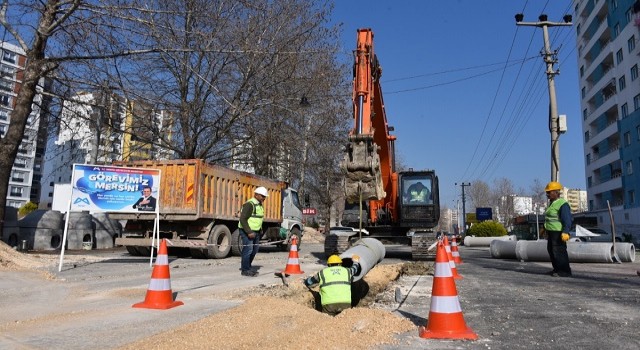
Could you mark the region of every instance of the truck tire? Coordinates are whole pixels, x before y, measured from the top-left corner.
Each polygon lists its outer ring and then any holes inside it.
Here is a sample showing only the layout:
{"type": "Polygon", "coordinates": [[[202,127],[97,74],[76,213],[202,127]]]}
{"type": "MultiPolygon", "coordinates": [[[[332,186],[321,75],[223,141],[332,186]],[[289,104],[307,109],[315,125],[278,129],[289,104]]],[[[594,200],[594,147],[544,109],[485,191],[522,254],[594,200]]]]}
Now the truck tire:
{"type": "Polygon", "coordinates": [[[231,249],[231,241],[232,239],[230,231],[226,225],[215,225],[209,235],[206,253],[208,258],[217,259],[222,259],[227,257],[231,249]]]}
{"type": "Polygon", "coordinates": [[[291,243],[294,235],[295,237],[296,235],[297,245],[297,249],[299,252],[301,245],[301,233],[300,229],[294,227],[294,228],[291,229],[291,232],[288,243],[286,245],[282,245],[283,250],[286,251],[290,251],[291,249],[291,243]],[[287,248],[286,249],[286,250],[283,249],[287,248]]]}
{"type": "Polygon", "coordinates": [[[234,256],[241,256],[242,248],[243,245],[242,240],[240,236],[239,229],[236,229],[231,236],[231,254],[234,256]]]}
{"type": "Polygon", "coordinates": [[[140,255],[135,246],[125,246],[126,249],[128,253],[132,256],[138,256],[140,255]]]}

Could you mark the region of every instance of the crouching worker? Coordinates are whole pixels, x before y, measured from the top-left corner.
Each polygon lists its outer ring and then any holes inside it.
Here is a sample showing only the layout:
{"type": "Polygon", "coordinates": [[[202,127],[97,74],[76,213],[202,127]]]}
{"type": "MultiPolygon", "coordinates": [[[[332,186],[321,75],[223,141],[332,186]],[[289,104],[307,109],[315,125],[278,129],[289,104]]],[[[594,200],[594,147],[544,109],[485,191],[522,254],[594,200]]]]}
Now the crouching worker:
{"type": "Polygon", "coordinates": [[[354,276],[360,275],[361,267],[359,263],[359,256],[353,254],[352,259],[353,265],[349,268],[343,267],[341,258],[337,255],[331,255],[326,262],[328,266],[314,275],[304,280],[304,284],[308,287],[319,284],[321,304],[323,312],[332,315],[336,315],[345,309],[350,308],[352,303],[351,294],[351,285],[354,276]]]}

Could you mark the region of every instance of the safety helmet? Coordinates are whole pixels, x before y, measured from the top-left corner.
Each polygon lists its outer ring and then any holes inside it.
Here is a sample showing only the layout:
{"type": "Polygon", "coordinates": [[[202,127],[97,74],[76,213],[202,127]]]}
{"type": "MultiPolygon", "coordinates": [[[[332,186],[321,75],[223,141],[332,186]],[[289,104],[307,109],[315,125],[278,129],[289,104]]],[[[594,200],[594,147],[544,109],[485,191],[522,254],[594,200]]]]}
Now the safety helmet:
{"type": "Polygon", "coordinates": [[[265,197],[268,197],[268,193],[266,188],[261,186],[255,189],[254,193],[259,194],[265,197]]]}
{"type": "Polygon", "coordinates": [[[562,190],[563,186],[558,182],[554,181],[552,181],[548,183],[545,188],[545,192],[553,191],[558,190],[562,190]]]}
{"type": "Polygon", "coordinates": [[[340,264],[342,263],[342,259],[337,255],[332,255],[328,258],[327,263],[329,265],[340,264]]]}

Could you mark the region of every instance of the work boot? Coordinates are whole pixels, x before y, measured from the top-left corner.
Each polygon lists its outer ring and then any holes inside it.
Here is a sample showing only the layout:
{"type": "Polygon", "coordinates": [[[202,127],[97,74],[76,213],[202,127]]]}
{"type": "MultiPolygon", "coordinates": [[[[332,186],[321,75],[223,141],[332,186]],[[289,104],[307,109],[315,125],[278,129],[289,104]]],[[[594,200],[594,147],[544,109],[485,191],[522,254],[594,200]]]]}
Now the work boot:
{"type": "Polygon", "coordinates": [[[248,270],[243,270],[241,273],[242,276],[255,277],[259,274],[258,273],[254,271],[248,270]]]}

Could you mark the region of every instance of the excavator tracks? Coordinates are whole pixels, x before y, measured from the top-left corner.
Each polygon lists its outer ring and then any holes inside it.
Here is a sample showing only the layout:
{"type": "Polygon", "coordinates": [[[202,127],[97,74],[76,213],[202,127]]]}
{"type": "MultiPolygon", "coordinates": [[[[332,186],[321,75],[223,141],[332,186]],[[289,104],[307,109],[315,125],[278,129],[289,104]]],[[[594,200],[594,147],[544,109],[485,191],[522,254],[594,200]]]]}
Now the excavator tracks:
{"type": "Polygon", "coordinates": [[[413,260],[434,260],[436,251],[437,250],[433,249],[429,252],[429,247],[435,243],[437,239],[435,233],[428,232],[426,233],[414,233],[411,242],[411,251],[413,260]]]}

